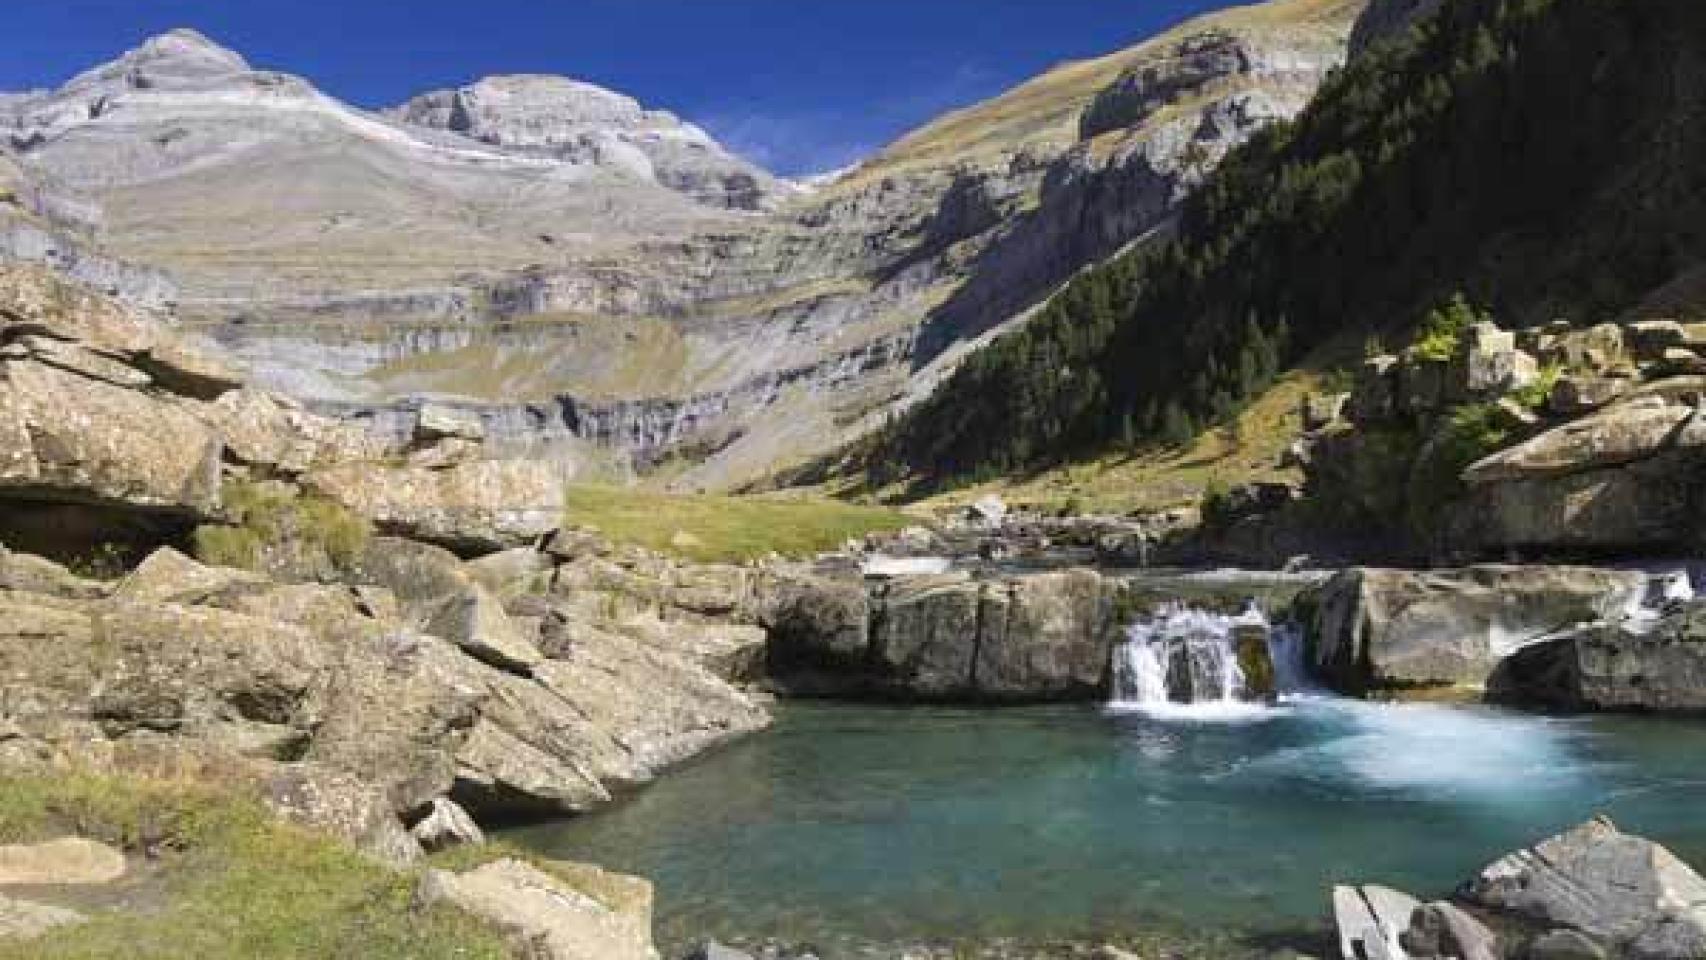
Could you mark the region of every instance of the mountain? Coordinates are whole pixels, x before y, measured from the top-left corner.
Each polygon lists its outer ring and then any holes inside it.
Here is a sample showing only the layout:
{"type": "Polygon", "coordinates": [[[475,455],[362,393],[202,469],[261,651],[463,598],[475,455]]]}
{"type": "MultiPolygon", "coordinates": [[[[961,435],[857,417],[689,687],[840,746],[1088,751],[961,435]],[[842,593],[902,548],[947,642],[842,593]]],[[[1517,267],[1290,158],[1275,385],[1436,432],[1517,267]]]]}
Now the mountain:
{"type": "Polygon", "coordinates": [[[694,489],[748,486],[862,436],[923,396],[981,342],[1026,316],[1075,272],[1167,229],[1178,204],[1228,152],[1270,123],[1296,114],[1343,55],[1362,0],[1278,0],[1200,18],[1111,57],[1064,65],[997,98],[932,122],[844,175],[809,186],[787,184],[736,158],[695,127],[618,94],[561,77],[494,77],[373,114],[339,103],[297,77],[260,70],[190,30],[159,37],[55,90],[0,98],[0,126],[25,159],[95,198],[105,210],[104,245],[118,256],[167,271],[179,286],[179,312],[241,357],[256,380],[396,438],[408,434],[426,397],[478,412],[492,444],[594,474],[694,489]]]}
{"type": "Polygon", "coordinates": [[[1326,351],[1343,356],[1365,343],[1407,343],[1427,310],[1461,291],[1508,326],[1529,327],[1559,319],[1584,327],[1642,309],[1697,311],[1706,251],[1698,233],[1706,142],[1698,133],[1706,55],[1706,9],[1687,0],[1631,4],[1607,0],[1458,0],[1356,58],[1294,123],[1274,126],[1233,155],[1184,207],[1176,240],[1124,256],[1077,279],[1038,320],[983,353],[873,445],[868,460],[881,480],[899,473],[928,486],[1033,467],[1081,454],[1178,444],[1206,425],[1226,424],[1284,368],[1326,351]]]}

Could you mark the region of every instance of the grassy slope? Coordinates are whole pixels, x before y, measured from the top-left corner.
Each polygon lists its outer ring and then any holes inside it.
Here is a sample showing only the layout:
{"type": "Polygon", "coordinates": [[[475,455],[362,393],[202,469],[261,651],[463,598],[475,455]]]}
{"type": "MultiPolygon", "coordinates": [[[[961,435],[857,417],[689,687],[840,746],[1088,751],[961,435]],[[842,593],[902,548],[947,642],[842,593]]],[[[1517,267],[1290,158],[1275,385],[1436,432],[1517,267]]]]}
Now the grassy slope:
{"type": "Polygon", "coordinates": [[[414,910],[411,904],[417,873],[389,871],[331,840],[275,820],[253,799],[189,783],[62,774],[50,777],[13,777],[0,780],[0,842],[36,841],[73,833],[99,838],[136,853],[144,837],[155,838],[162,849],[157,870],[134,868],[122,883],[156,888],[123,890],[147,905],[140,910],[75,903],[92,921],[28,943],[0,943],[0,960],[202,960],[215,957],[270,958],[360,957],[366,960],[499,959],[510,956],[499,936],[470,917],[445,909],[414,910]]]}
{"type": "Polygon", "coordinates": [[[613,488],[584,486],[571,488],[566,498],[567,523],[597,530],[615,541],[706,562],[737,562],[776,553],[786,556],[807,556],[836,548],[848,539],[876,531],[901,529],[915,521],[897,510],[856,506],[823,499],[672,495],[613,488]]]}

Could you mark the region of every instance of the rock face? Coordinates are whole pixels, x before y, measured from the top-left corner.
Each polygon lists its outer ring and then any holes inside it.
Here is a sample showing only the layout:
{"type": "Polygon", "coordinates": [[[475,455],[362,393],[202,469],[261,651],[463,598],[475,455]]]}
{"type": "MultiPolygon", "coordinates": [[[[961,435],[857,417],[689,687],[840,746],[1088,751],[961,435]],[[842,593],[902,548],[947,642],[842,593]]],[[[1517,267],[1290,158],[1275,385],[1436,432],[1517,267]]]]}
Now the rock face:
{"type": "Polygon", "coordinates": [[[652,890],[650,884],[640,879],[567,864],[553,864],[550,872],[514,859],[499,860],[459,874],[438,870],[430,871],[421,883],[416,899],[425,904],[449,904],[492,923],[506,934],[518,955],[541,960],[658,960],[651,943],[652,890]]]}
{"type": "Polygon", "coordinates": [[[1119,587],[1090,570],[1075,570],[982,582],[960,575],[902,577],[876,583],[867,596],[863,587],[849,580],[773,573],[761,590],[762,617],[773,633],[772,670],[799,677],[807,688],[822,683],[868,695],[926,699],[1000,702],[1093,699],[1106,693],[1111,651],[1121,638],[1115,611],[1119,587]]]}
{"type": "Polygon", "coordinates": [[[88,194],[104,214],[106,249],[173,274],[182,315],[211,331],[253,370],[257,385],[291,394],[319,411],[356,415],[389,440],[411,432],[423,396],[478,415],[492,456],[554,458],[566,463],[642,475],[666,460],[690,465],[670,482],[684,488],[734,487],[810,463],[927,391],[987,333],[1019,318],[1081,268],[1154,231],[1222,156],[1272,121],[1295,114],[1343,54],[1356,0],[1285,0],[1196,20],[1136,48],[1053,71],[999,98],[920,129],[851,172],[800,190],[734,157],[697,128],[620,95],[563,78],[508,75],[422,96],[380,116],[342,105],[299,78],[259,69],[190,30],[166,34],[53,90],[0,98],[0,132],[29,164],[88,194]]]}
{"type": "Polygon", "coordinates": [[[1443,0],[1371,0],[1366,10],[1357,22],[1351,38],[1351,51],[1353,56],[1359,54],[1375,44],[1400,34],[1413,24],[1432,15],[1443,5],[1443,0]]]}
{"type": "Polygon", "coordinates": [[[1570,710],[1706,713],[1706,604],[1694,603],[1681,608],[1654,623],[1622,622],[1592,626],[1523,650],[1502,665],[1491,681],[1489,692],[1493,699],[1516,704],[1570,710]]]}
{"type": "Polygon", "coordinates": [[[1483,567],[1422,572],[1353,567],[1298,600],[1310,641],[1311,667],[1339,688],[1356,693],[1383,688],[1442,686],[1482,687],[1503,659],[1524,646],[1582,623],[1615,619],[1641,602],[1648,591],[1645,574],[1578,567],[1483,567]]]}

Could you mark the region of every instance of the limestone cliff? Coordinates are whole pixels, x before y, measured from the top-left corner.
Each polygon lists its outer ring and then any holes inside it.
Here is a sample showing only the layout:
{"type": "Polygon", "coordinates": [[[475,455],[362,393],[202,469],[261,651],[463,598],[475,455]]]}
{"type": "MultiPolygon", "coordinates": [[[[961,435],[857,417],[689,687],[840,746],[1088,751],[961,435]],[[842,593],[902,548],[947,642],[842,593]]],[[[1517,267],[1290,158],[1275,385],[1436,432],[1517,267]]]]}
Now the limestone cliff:
{"type": "Polygon", "coordinates": [[[926,392],[979,341],[1020,317],[1079,269],[1165,228],[1177,203],[1230,150],[1268,122],[1297,113],[1343,52],[1362,0],[1277,0],[1201,18],[1114,56],[1062,66],[993,100],[941,118],[839,177],[792,187],[737,159],[693,126],[609,91],[557,77],[501,77],[422,96],[382,115],[350,108],[292,76],[260,70],[190,30],[161,36],[54,91],[0,98],[0,127],[29,161],[93,196],[105,208],[107,245],[117,254],[168,270],[181,286],[181,310],[248,364],[257,382],[401,436],[424,400],[445,400],[481,416],[495,449],[568,459],[615,477],[648,476],[683,487],[738,487],[830,451],[926,392]]]}

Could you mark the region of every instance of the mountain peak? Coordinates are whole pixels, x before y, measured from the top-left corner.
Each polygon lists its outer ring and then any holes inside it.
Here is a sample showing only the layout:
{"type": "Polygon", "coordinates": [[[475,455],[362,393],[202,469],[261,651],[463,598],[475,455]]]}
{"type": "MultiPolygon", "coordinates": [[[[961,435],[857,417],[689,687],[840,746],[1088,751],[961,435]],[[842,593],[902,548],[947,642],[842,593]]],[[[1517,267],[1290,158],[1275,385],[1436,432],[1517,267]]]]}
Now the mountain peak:
{"type": "Polygon", "coordinates": [[[160,80],[189,80],[247,72],[251,69],[244,57],[191,28],[178,28],[150,38],[113,61],[90,70],[73,79],[67,86],[73,88],[86,85],[103,83],[122,77],[145,84],[160,80]]]}

